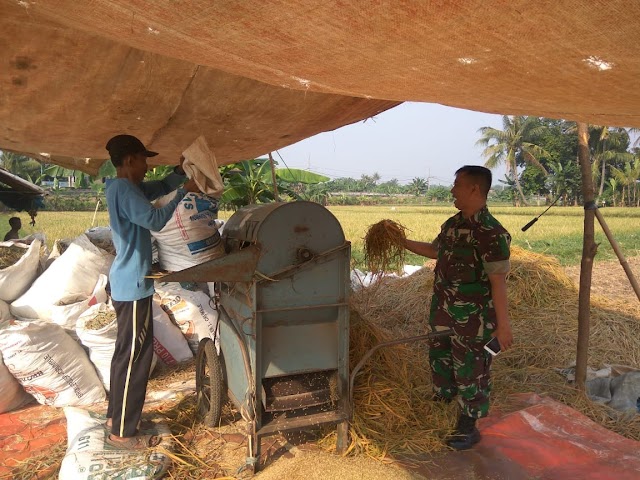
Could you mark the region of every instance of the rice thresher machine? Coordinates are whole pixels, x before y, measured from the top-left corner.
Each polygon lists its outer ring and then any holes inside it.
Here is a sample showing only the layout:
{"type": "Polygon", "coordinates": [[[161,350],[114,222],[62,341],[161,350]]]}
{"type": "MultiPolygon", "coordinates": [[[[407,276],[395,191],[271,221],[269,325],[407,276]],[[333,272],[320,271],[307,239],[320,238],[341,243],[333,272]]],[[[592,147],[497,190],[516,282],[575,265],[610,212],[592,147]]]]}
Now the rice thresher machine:
{"type": "Polygon", "coordinates": [[[209,426],[218,425],[225,386],[229,398],[248,423],[248,447],[247,466],[255,471],[258,466],[261,437],[323,425],[337,424],[337,446],[339,451],[346,448],[350,406],[349,383],[349,332],[350,246],[337,219],[324,207],[313,202],[300,201],[246,206],[234,213],[225,225],[222,237],[226,255],[194,267],[167,275],[163,281],[216,282],[215,300],[219,311],[221,355],[217,354],[213,339],[202,339],[197,357],[196,379],[199,404],[205,415],[205,421],[209,426]]]}

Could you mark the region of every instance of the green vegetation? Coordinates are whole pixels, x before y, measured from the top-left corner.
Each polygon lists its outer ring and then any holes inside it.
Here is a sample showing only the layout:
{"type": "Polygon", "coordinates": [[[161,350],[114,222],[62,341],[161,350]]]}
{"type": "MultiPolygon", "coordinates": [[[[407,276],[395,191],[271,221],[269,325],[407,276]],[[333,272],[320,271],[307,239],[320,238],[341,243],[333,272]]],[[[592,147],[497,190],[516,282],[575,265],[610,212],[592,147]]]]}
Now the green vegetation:
{"type": "MultiPolygon", "coordinates": [[[[582,249],[583,219],[583,209],[570,207],[553,208],[538,220],[535,225],[523,233],[520,228],[544,210],[538,207],[517,208],[502,206],[491,208],[492,212],[511,234],[513,244],[537,252],[556,256],[563,265],[575,265],[580,263],[582,249]]],[[[352,242],[353,265],[361,269],[366,269],[363,263],[362,240],[368,226],[386,218],[393,219],[408,228],[407,236],[414,240],[431,241],[436,237],[443,222],[457,211],[452,207],[331,207],[330,209],[340,222],[347,238],[352,242]]],[[[603,215],[625,255],[630,257],[640,255],[640,232],[637,226],[640,222],[640,210],[627,208],[607,208],[602,210],[603,215]]],[[[614,260],[615,254],[601,229],[596,224],[596,242],[600,244],[596,260],[614,260]]],[[[426,259],[415,255],[407,255],[407,263],[421,265],[426,259]]]]}
{"type": "MultiPolygon", "coordinates": [[[[508,174],[490,191],[490,200],[518,206],[542,202],[548,204],[557,197],[561,197],[558,205],[579,205],[582,201],[580,172],[577,161],[577,136],[575,122],[525,116],[503,116],[503,130],[487,127],[480,128],[477,144],[484,147],[485,164],[489,169],[505,164],[508,174]]],[[[331,179],[305,170],[291,169],[281,160],[274,163],[278,197],[282,200],[308,200],[327,205],[399,205],[403,206],[448,204],[452,201],[449,186],[430,184],[430,179],[417,177],[404,186],[396,178],[382,183],[379,173],[363,174],[360,179],[346,178],[331,179]]],[[[640,155],[639,140],[631,145],[630,133],[639,134],[639,130],[590,125],[589,130],[589,145],[594,187],[599,205],[616,206],[640,206],[640,155]]],[[[0,166],[34,183],[49,187],[54,194],[45,200],[45,210],[93,210],[98,199],[103,200],[104,179],[115,176],[115,170],[109,161],[105,162],[96,176],[90,176],[9,152],[0,152],[0,166]],[[82,191],[85,198],[73,201],[64,198],[63,191],[82,191]],[[67,184],[74,188],[60,188],[67,184]]],[[[269,158],[258,158],[224,166],[219,169],[226,188],[220,206],[234,210],[246,204],[271,202],[275,199],[274,182],[269,158]]],[[[147,179],[161,179],[172,166],[160,166],[148,171],[147,179]]]]}
{"type": "MultiPolygon", "coordinates": [[[[514,207],[496,206],[490,210],[511,233],[514,245],[537,252],[556,256],[563,265],[579,265],[582,249],[583,209],[571,207],[553,207],[527,232],[521,232],[521,227],[542,212],[543,208],[537,207],[518,208],[514,207]]],[[[367,270],[363,260],[363,238],[369,226],[387,217],[407,226],[409,238],[430,242],[438,234],[441,224],[456,211],[453,207],[430,207],[410,206],[400,207],[378,206],[360,207],[338,206],[329,208],[340,222],[347,238],[352,244],[353,267],[367,270]]],[[[92,226],[93,212],[45,212],[38,213],[35,227],[29,226],[24,213],[0,213],[0,235],[4,236],[9,229],[8,220],[13,214],[23,218],[23,228],[21,232],[24,236],[37,232],[44,232],[50,249],[57,238],[73,238],[92,226]]],[[[606,208],[601,211],[626,257],[640,255],[640,209],[622,208],[606,208]]],[[[596,242],[600,243],[596,260],[615,260],[615,255],[602,230],[596,225],[596,242]]],[[[108,213],[98,211],[94,225],[108,226],[108,213]]],[[[407,263],[419,265],[425,262],[424,258],[410,254],[407,258],[407,263]]],[[[227,219],[232,215],[233,211],[220,211],[220,218],[227,219]]]]}

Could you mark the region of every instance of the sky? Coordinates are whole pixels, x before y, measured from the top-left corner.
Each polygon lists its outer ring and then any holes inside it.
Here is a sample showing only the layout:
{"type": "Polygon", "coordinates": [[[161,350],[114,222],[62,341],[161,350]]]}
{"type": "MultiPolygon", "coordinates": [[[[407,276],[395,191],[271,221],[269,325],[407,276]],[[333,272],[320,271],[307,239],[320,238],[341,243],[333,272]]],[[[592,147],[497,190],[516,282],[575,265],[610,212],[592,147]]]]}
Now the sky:
{"type": "MultiPolygon", "coordinates": [[[[290,168],[308,169],[332,178],[349,177],[358,179],[363,175],[380,174],[382,183],[395,178],[402,184],[410,183],[412,179],[418,177],[429,180],[431,184],[449,185],[453,183],[455,170],[466,164],[483,165],[482,147],[476,147],[475,143],[480,137],[477,129],[486,126],[502,129],[502,116],[426,103],[404,103],[371,119],[328,132],[322,133],[281,149],[273,157],[284,168],[283,162],[290,168]]],[[[493,171],[494,184],[504,178],[505,168],[501,167],[493,171]]]]}

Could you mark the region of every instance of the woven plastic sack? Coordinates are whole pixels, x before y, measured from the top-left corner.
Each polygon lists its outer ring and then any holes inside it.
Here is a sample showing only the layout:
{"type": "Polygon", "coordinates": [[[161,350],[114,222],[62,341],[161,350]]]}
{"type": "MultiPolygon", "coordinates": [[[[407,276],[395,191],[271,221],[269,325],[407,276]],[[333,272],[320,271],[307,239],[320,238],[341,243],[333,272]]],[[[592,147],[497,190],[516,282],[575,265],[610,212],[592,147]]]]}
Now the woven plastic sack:
{"type": "Polygon", "coordinates": [[[0,330],[0,348],[7,368],[29,394],[34,396],[39,403],[57,407],[87,405],[105,400],[105,391],[94,368],[82,347],[59,326],[51,323],[40,321],[27,322],[12,321],[8,326],[0,330]]]}

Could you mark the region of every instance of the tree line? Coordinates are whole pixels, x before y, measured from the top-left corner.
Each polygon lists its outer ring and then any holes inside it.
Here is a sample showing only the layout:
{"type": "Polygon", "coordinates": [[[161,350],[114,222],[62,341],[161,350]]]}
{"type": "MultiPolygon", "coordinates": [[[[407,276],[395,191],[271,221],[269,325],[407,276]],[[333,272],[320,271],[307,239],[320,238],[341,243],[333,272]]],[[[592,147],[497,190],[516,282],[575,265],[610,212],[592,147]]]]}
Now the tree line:
{"type": "MultiPolygon", "coordinates": [[[[578,204],[581,200],[581,178],[578,157],[577,128],[575,122],[527,116],[503,116],[503,130],[485,126],[479,130],[480,136],[477,145],[484,147],[483,153],[488,169],[504,164],[507,172],[505,178],[501,180],[515,205],[527,204],[527,197],[533,195],[543,195],[549,199],[559,197],[564,205],[578,204]]],[[[595,192],[599,203],[616,206],[639,206],[640,152],[638,139],[631,145],[630,134],[640,134],[640,129],[634,129],[589,125],[589,148],[595,192]]]]}
{"type": "MultiPolygon", "coordinates": [[[[559,197],[561,205],[578,205],[581,201],[581,178],[578,157],[577,128],[575,122],[528,116],[504,116],[503,128],[481,127],[476,145],[483,148],[482,155],[488,168],[494,169],[504,164],[507,173],[492,190],[491,197],[495,200],[509,202],[515,205],[527,205],[529,198],[543,196],[549,203],[559,197]]],[[[347,177],[334,179],[309,171],[289,168],[274,161],[272,166],[269,158],[257,158],[224,166],[219,169],[226,188],[220,203],[223,208],[235,209],[251,203],[264,203],[276,200],[307,200],[325,204],[362,204],[364,197],[379,196],[377,201],[365,200],[372,203],[398,202],[403,196],[402,202],[413,203],[420,201],[451,202],[450,186],[431,185],[428,178],[416,177],[403,186],[396,178],[382,183],[379,173],[366,174],[357,179],[347,177]]],[[[640,130],[591,125],[589,129],[589,146],[595,192],[599,203],[614,206],[640,206],[640,137],[631,145],[631,135],[640,134],[640,130]]],[[[99,197],[102,193],[105,179],[116,175],[112,162],[105,162],[96,176],[47,164],[25,156],[9,152],[0,152],[0,166],[36,184],[49,186],[54,192],[60,189],[60,180],[73,187],[94,190],[99,197]]],[[[149,170],[147,179],[163,178],[173,166],[160,166],[149,170]]]]}

